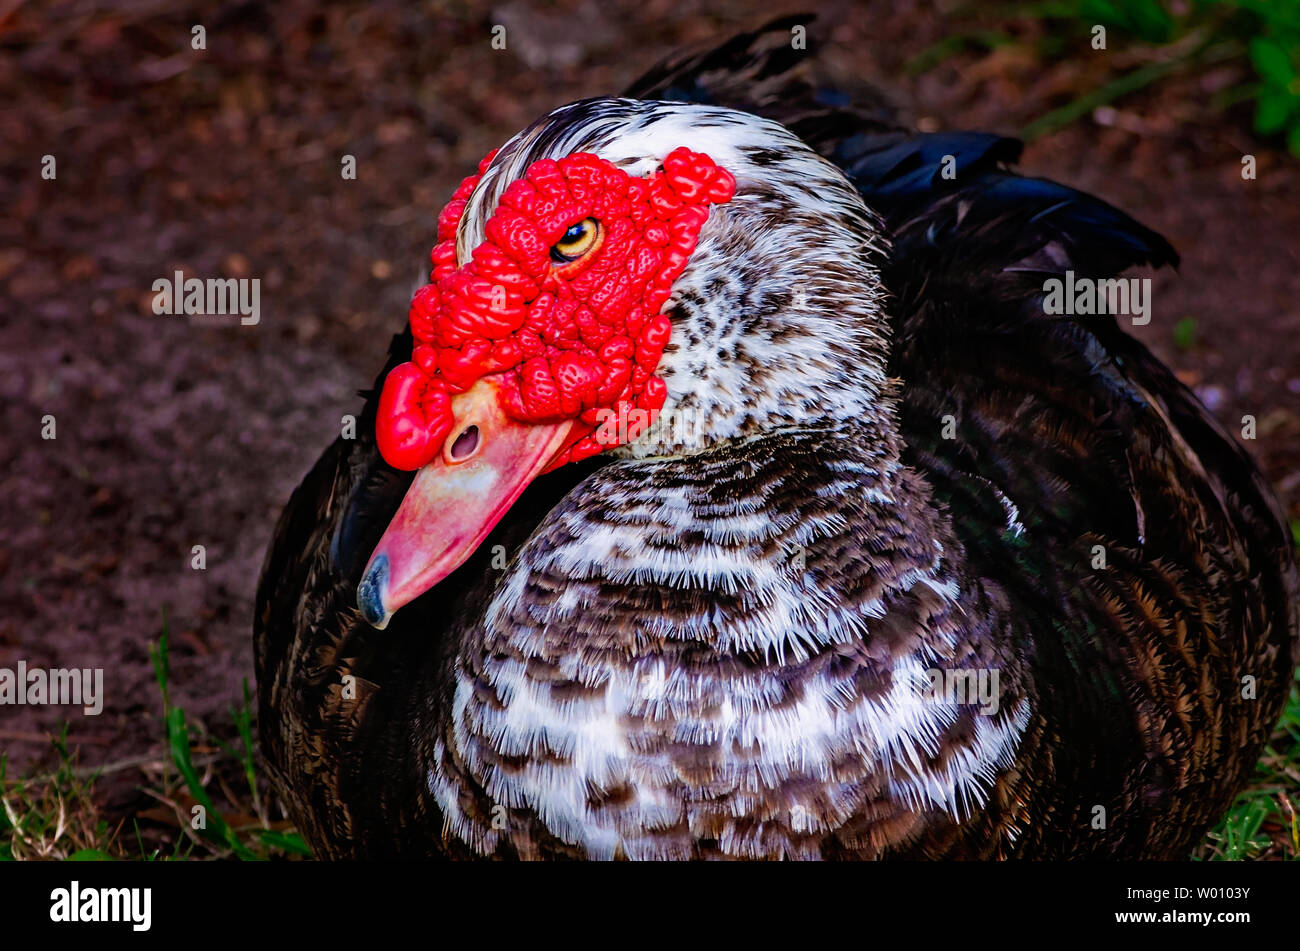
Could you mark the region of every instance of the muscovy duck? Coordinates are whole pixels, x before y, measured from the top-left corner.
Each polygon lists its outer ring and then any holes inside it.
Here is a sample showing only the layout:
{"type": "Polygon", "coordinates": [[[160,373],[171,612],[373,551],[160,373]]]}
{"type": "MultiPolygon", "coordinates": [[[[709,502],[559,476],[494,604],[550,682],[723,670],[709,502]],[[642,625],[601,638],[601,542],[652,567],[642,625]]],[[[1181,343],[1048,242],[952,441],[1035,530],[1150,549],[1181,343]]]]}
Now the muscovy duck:
{"type": "Polygon", "coordinates": [[[707,858],[1182,857],[1231,802],[1279,713],[1295,661],[1300,581],[1279,507],[1255,465],[1183,386],[1110,316],[1050,316],[1043,282],[1069,271],[1092,280],[1177,259],[1167,241],[1095,197],[1007,170],[1021,146],[995,134],[914,132],[795,78],[786,20],[659,67],[619,99],[590,99],[557,109],[508,141],[461,186],[438,222],[432,282],[418,292],[352,439],[336,440],[293,494],[267,554],[257,598],[255,629],[263,752],[294,819],[320,857],[707,858]]]}

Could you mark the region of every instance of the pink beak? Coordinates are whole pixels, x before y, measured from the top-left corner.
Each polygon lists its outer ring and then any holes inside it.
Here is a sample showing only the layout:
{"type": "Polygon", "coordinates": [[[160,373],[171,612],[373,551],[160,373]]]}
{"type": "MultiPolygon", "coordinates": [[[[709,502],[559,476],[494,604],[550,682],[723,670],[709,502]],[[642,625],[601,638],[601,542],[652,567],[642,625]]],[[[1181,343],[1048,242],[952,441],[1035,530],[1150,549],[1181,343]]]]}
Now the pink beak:
{"type": "Polygon", "coordinates": [[[467,391],[452,398],[451,407],[455,423],[440,455],[421,468],[371,557],[357,591],[358,606],[367,623],[383,630],[393,613],[441,581],[469,558],[535,477],[543,471],[563,447],[575,424],[571,419],[557,424],[527,424],[508,419],[501,410],[494,378],[486,376],[467,391]]]}

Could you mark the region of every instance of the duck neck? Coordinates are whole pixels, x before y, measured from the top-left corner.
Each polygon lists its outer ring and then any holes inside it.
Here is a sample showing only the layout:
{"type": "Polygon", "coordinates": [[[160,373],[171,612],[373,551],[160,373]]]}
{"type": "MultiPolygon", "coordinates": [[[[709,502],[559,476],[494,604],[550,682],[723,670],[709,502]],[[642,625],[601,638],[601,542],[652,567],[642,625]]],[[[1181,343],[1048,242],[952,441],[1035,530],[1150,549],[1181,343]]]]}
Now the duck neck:
{"type": "Polygon", "coordinates": [[[713,210],[688,268],[675,285],[666,311],[672,320],[672,336],[656,371],[667,386],[667,399],[658,420],[641,436],[615,453],[628,458],[691,456],[727,444],[790,428],[842,427],[868,421],[877,429],[897,433],[896,413],[887,376],[889,329],[881,271],[887,247],[878,222],[847,185],[830,179],[816,192],[792,192],[750,184],[729,204],[713,210]]]}

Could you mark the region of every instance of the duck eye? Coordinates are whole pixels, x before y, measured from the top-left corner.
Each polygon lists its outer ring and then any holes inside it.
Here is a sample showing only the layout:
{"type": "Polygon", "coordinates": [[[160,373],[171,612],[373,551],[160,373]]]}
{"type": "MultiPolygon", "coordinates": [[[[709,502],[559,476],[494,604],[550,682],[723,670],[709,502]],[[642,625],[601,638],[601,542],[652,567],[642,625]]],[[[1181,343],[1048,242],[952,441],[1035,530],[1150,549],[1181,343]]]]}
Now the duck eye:
{"type": "Polygon", "coordinates": [[[600,226],[597,220],[589,217],[570,226],[561,238],[551,249],[550,254],[553,261],[560,264],[571,262],[586,254],[594,248],[600,233],[600,226]]]}

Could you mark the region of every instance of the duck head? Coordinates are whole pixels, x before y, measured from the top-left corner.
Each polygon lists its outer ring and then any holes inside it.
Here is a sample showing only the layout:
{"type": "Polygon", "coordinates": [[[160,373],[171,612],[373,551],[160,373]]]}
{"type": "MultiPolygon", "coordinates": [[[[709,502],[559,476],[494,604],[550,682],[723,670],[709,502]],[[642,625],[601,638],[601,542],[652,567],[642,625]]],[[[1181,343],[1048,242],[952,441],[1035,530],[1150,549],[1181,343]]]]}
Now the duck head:
{"type": "Polygon", "coordinates": [[[680,103],[597,98],[572,104],[541,119],[480,162],[477,173],[464,180],[439,218],[431,281],[414,295],[409,316],[414,345],[412,360],[391,370],[381,392],[375,432],[381,456],[394,468],[419,471],[371,557],[357,591],[361,614],[375,627],[463,564],[536,476],[603,451],[631,457],[687,455],[773,429],[893,411],[884,391],[887,346],[879,268],[884,246],[881,227],[841,172],[780,125],[742,112],[680,103]]]}

